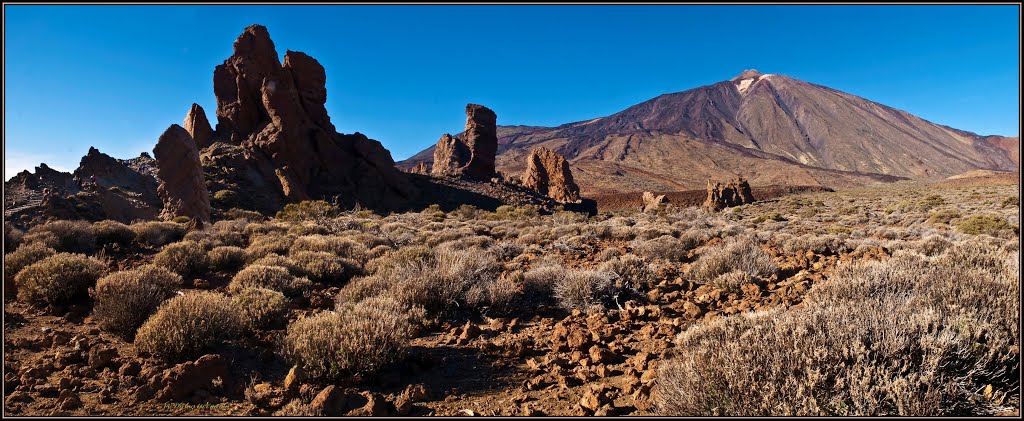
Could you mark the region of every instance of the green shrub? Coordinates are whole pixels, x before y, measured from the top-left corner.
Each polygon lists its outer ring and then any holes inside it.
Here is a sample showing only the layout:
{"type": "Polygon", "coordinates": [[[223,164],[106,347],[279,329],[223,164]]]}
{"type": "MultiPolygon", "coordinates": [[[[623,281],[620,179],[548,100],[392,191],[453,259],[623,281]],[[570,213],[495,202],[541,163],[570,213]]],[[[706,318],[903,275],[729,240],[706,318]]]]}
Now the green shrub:
{"type": "Polygon", "coordinates": [[[984,234],[994,236],[998,236],[1007,232],[1017,232],[1017,227],[1011,224],[1001,217],[994,215],[973,215],[960,219],[956,224],[957,228],[964,233],[973,235],[984,234]]]}
{"type": "Polygon", "coordinates": [[[232,208],[238,205],[239,199],[239,195],[235,192],[231,190],[219,190],[212,195],[212,204],[219,208],[232,208]]]}
{"type": "Polygon", "coordinates": [[[317,220],[327,219],[336,217],[341,214],[341,209],[334,205],[322,200],[309,200],[296,203],[292,203],[288,204],[280,211],[276,214],[275,218],[279,220],[288,221],[317,220]]]}
{"type": "Polygon", "coordinates": [[[293,322],[288,326],[283,353],[296,363],[304,367],[307,373],[316,378],[340,379],[349,374],[356,373],[371,374],[402,358],[407,348],[411,329],[410,316],[398,302],[384,297],[366,299],[354,305],[341,305],[337,311],[327,311],[293,322]]]}
{"type": "Polygon", "coordinates": [[[21,270],[15,278],[18,299],[22,301],[37,304],[61,305],[70,303],[85,296],[87,292],[104,273],[106,269],[105,265],[99,260],[79,254],[59,253],[32,264],[21,270]]]}
{"type": "Polygon", "coordinates": [[[154,257],[153,263],[166,268],[180,275],[185,276],[199,275],[206,271],[208,264],[206,249],[200,244],[196,242],[187,240],[164,246],[162,250],[154,257]]]}
{"type": "Polygon", "coordinates": [[[208,254],[208,261],[211,268],[220,271],[233,271],[242,268],[246,261],[246,253],[242,248],[234,246],[220,246],[212,249],[208,254]]]}
{"type": "Polygon", "coordinates": [[[264,288],[246,288],[239,291],[232,297],[232,301],[243,313],[250,329],[256,330],[265,329],[274,329],[280,327],[284,324],[288,302],[285,296],[280,292],[264,288]]]}
{"type": "Polygon", "coordinates": [[[33,227],[29,231],[29,235],[44,233],[48,233],[52,235],[57,242],[51,246],[59,252],[80,253],[89,254],[95,250],[96,244],[96,238],[92,228],[92,225],[85,221],[79,221],[57,220],[33,227]]]}
{"type": "Polygon", "coordinates": [[[101,328],[130,339],[137,330],[162,302],[173,296],[183,283],[182,277],[162,267],[151,265],[146,265],[136,268],[111,274],[99,279],[91,293],[95,303],[92,315],[101,328]]]}
{"type": "Polygon", "coordinates": [[[950,209],[944,209],[942,210],[933,211],[928,218],[928,222],[934,224],[949,224],[953,220],[962,217],[960,213],[954,210],[950,209]]]}
{"type": "Polygon", "coordinates": [[[216,352],[216,348],[238,337],[245,329],[246,318],[227,296],[218,293],[199,291],[174,297],[164,302],[152,316],[147,319],[137,332],[134,343],[138,350],[158,356],[173,362],[197,358],[205,353],[216,352]]]}
{"type": "Polygon", "coordinates": [[[136,235],[132,228],[125,224],[111,220],[103,220],[93,224],[92,227],[98,245],[118,244],[125,246],[130,245],[134,240],[136,235]]]}

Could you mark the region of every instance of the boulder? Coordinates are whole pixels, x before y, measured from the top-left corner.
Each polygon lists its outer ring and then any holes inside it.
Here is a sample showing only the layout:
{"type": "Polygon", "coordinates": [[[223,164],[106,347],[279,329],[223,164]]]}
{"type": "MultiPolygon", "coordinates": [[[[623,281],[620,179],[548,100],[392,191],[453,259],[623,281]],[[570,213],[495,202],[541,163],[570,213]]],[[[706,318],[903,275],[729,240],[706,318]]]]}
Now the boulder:
{"type": "Polygon", "coordinates": [[[435,149],[432,174],[440,176],[462,177],[478,180],[489,180],[495,176],[495,163],[497,148],[497,135],[496,114],[487,107],[476,104],[467,104],[465,112],[467,116],[464,133],[454,136],[445,133],[438,142],[435,149]]]}
{"type": "Polygon", "coordinates": [[[167,370],[158,381],[160,388],[155,397],[160,401],[180,401],[190,398],[196,391],[209,389],[215,379],[220,378],[224,383],[228,383],[228,365],[224,357],[214,354],[207,354],[194,361],[179,364],[167,370]]]}
{"type": "Polygon", "coordinates": [[[160,137],[154,149],[159,185],[157,190],[164,204],[161,218],[170,219],[179,216],[186,216],[203,223],[210,222],[211,206],[197,146],[187,131],[176,124],[170,126],[160,137]]]}
{"type": "Polygon", "coordinates": [[[203,149],[207,147],[212,143],[213,137],[213,130],[207,118],[204,110],[200,105],[193,103],[183,123],[184,128],[192,137],[199,149],[203,149]]]}
{"type": "Polygon", "coordinates": [[[575,203],[580,201],[580,189],[575,183],[568,163],[563,156],[543,147],[532,149],[527,159],[527,168],[521,178],[524,186],[541,194],[563,203],[575,203]]]}

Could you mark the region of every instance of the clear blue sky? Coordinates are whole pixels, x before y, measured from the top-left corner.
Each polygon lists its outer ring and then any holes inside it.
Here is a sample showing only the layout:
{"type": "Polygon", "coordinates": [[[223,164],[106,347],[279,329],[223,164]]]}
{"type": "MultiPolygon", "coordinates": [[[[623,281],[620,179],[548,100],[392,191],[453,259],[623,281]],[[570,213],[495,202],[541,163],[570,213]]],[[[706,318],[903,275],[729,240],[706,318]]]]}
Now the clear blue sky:
{"type": "Polygon", "coordinates": [[[91,145],[120,159],[150,151],[160,133],[172,123],[180,124],[193,101],[201,104],[215,123],[212,70],[232,53],[233,41],[249,23],[266,25],[282,57],[287,49],[307,52],[327,67],[328,111],[341,133],[361,132],[381,141],[399,161],[434,143],[443,132],[460,132],[466,102],[482,103],[497,111],[499,124],[554,125],[608,115],[655,96],[725,80],[749,68],[786,75],[852,93],[946,125],[983,134],[1019,135],[1019,7],[1015,6],[371,6],[58,6],[6,5],[5,9],[5,178],[41,162],[69,171],[91,145]]]}

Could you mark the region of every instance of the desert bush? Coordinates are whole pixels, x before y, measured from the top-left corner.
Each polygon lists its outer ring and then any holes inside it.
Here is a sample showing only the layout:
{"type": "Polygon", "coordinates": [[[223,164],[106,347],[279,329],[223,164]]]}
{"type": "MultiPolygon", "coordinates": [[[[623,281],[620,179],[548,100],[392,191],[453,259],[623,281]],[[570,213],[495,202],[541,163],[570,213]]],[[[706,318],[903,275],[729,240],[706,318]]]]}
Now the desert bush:
{"type": "Polygon", "coordinates": [[[231,190],[219,190],[212,195],[211,200],[213,205],[219,208],[230,208],[238,205],[239,199],[239,194],[231,190]]]}
{"type": "Polygon", "coordinates": [[[283,255],[287,254],[294,241],[293,237],[271,234],[259,236],[252,240],[246,250],[247,260],[254,261],[270,254],[276,254],[283,255]]]}
{"type": "Polygon", "coordinates": [[[236,338],[244,331],[246,318],[227,296],[215,292],[198,291],[174,297],[164,302],[153,315],[149,317],[139,329],[134,340],[135,347],[140,351],[159,356],[173,362],[195,358],[209,352],[213,352],[225,343],[236,338]]]}
{"type": "Polygon", "coordinates": [[[196,242],[186,240],[164,246],[162,250],[154,256],[153,263],[166,268],[184,277],[201,274],[207,269],[208,265],[207,252],[203,246],[196,242]]]}
{"type": "Polygon", "coordinates": [[[208,254],[208,261],[211,268],[221,271],[231,271],[239,269],[245,265],[246,259],[246,254],[244,249],[236,246],[220,246],[212,249],[208,254]]]}
{"type": "Polygon", "coordinates": [[[31,242],[23,245],[14,251],[4,256],[4,284],[13,283],[15,276],[24,268],[39,261],[56,254],[55,250],[43,243],[37,242],[31,242]]]}
{"type": "Polygon", "coordinates": [[[249,328],[254,330],[267,329],[274,329],[284,325],[288,302],[285,296],[280,292],[264,288],[245,288],[236,292],[231,298],[232,302],[243,314],[249,328]]]}
{"type": "Polygon", "coordinates": [[[732,292],[736,292],[740,291],[743,284],[751,282],[753,279],[749,273],[739,270],[736,270],[716,276],[711,282],[711,284],[718,288],[722,288],[732,292]]]}
{"type": "Polygon", "coordinates": [[[409,315],[400,303],[386,297],[377,297],[364,300],[358,303],[341,305],[336,311],[326,311],[291,323],[288,327],[283,352],[289,359],[302,366],[314,378],[338,379],[353,373],[370,374],[401,358],[408,345],[411,327],[409,315]]]}
{"type": "Polygon", "coordinates": [[[1018,256],[982,249],[976,245],[952,248],[943,255],[931,259],[912,252],[900,251],[887,261],[858,262],[838,268],[833,277],[809,291],[804,308],[751,313],[719,319],[689,328],[677,338],[674,357],[660,365],[655,397],[660,415],[804,416],[885,415],[920,416],[989,414],[1000,399],[1019,390],[1019,344],[1020,294],[1018,256]],[[987,386],[993,399],[982,397],[987,386]]]}
{"type": "Polygon", "coordinates": [[[294,275],[301,275],[302,271],[295,263],[294,261],[287,257],[276,254],[269,254],[252,262],[249,266],[276,266],[284,268],[294,275]]]}
{"type": "Polygon", "coordinates": [[[1001,217],[996,215],[982,214],[984,215],[973,215],[961,219],[956,223],[957,229],[964,233],[974,235],[983,234],[997,236],[1005,235],[1007,233],[1016,233],[1017,227],[1011,224],[1001,217]]]}
{"type": "Polygon", "coordinates": [[[570,309],[579,309],[585,311],[598,311],[604,309],[606,303],[612,301],[616,293],[613,281],[614,275],[608,272],[587,270],[570,269],[565,271],[559,279],[554,284],[554,294],[563,308],[570,309]]]}
{"type": "Polygon", "coordinates": [[[524,247],[520,244],[508,241],[502,241],[491,246],[489,250],[497,256],[501,261],[510,261],[522,254],[524,247]]]}
{"type": "Polygon", "coordinates": [[[162,267],[151,265],[145,265],[132,269],[113,273],[98,280],[91,294],[95,303],[92,315],[102,329],[130,338],[149,316],[154,313],[161,303],[172,296],[183,283],[182,277],[162,267]]]}
{"type": "Polygon", "coordinates": [[[286,221],[321,220],[333,218],[341,214],[341,209],[332,204],[322,200],[308,200],[297,203],[292,203],[288,204],[280,211],[276,214],[275,219],[286,221]]]}
{"type": "Polygon", "coordinates": [[[935,224],[949,224],[953,219],[960,218],[961,214],[955,210],[949,209],[944,209],[931,212],[929,218],[926,220],[930,223],[935,224]]]}
{"type": "Polygon", "coordinates": [[[664,235],[650,240],[644,241],[638,239],[633,241],[632,246],[635,253],[640,256],[651,259],[664,259],[670,261],[676,262],[684,260],[689,252],[692,248],[688,248],[678,239],[669,235],[664,235]]]}
{"type": "Polygon", "coordinates": [[[235,219],[240,219],[249,221],[254,222],[262,222],[267,218],[262,214],[255,211],[236,208],[232,208],[224,212],[225,218],[234,220],[235,219]]]}
{"type": "Polygon", "coordinates": [[[134,240],[136,235],[130,226],[117,221],[109,220],[103,220],[93,224],[92,229],[95,236],[95,240],[98,245],[116,244],[123,245],[130,245],[134,240]]]}
{"type": "Polygon", "coordinates": [[[160,247],[167,244],[181,240],[186,233],[186,229],[183,225],[172,222],[149,221],[145,222],[135,223],[130,226],[135,233],[136,241],[154,247],[160,247]]]}
{"type": "Polygon", "coordinates": [[[770,221],[774,221],[779,222],[788,220],[778,212],[774,211],[759,216],[752,221],[758,224],[770,221]]]}
{"type": "Polygon", "coordinates": [[[265,288],[281,292],[289,296],[294,296],[301,295],[303,291],[309,289],[310,285],[310,281],[305,278],[298,278],[294,276],[285,268],[278,266],[272,266],[250,265],[235,275],[230,282],[227,289],[232,292],[236,292],[248,288],[265,288]]]}
{"type": "Polygon", "coordinates": [[[1019,196],[1008,196],[1000,202],[1000,206],[1005,208],[1006,207],[1019,207],[1020,203],[1019,196]]]}
{"type": "Polygon", "coordinates": [[[921,211],[928,211],[934,208],[942,205],[946,203],[942,196],[934,194],[926,197],[920,200],[917,204],[917,209],[921,211]]]}
{"type": "Polygon", "coordinates": [[[22,242],[24,235],[23,231],[14,227],[10,222],[4,220],[4,254],[10,253],[16,249],[22,242]]]}
{"type": "Polygon", "coordinates": [[[188,216],[182,215],[173,218],[171,221],[172,222],[179,224],[188,224],[192,222],[192,218],[188,216]]]}
{"type": "Polygon", "coordinates": [[[28,232],[29,236],[42,233],[48,233],[52,235],[56,242],[51,246],[59,252],[80,253],[88,254],[94,252],[96,245],[96,238],[90,223],[82,221],[57,220],[33,227],[28,232]]]}
{"type": "Polygon", "coordinates": [[[761,249],[754,239],[747,237],[735,237],[728,240],[723,244],[716,247],[706,249],[689,270],[690,277],[700,282],[709,282],[719,275],[738,270],[757,277],[768,277],[777,271],[778,267],[769,255],[761,249]]]}
{"type": "Polygon", "coordinates": [[[617,283],[621,284],[619,288],[633,289],[645,291],[653,287],[657,281],[655,272],[650,267],[646,261],[632,254],[614,258],[606,262],[599,266],[600,271],[609,272],[617,275],[617,283]]]}
{"type": "Polygon", "coordinates": [[[59,253],[32,264],[22,269],[15,277],[15,283],[18,299],[22,301],[37,304],[63,305],[74,301],[86,295],[89,288],[104,274],[106,267],[101,261],[79,254],[59,253]]]}
{"type": "Polygon", "coordinates": [[[519,271],[501,273],[497,278],[487,280],[471,285],[465,294],[465,301],[472,308],[479,309],[488,314],[496,315],[509,313],[515,309],[514,303],[525,293],[525,283],[523,273],[519,271]]]}
{"type": "Polygon", "coordinates": [[[325,283],[343,283],[357,273],[358,263],[353,260],[340,257],[328,252],[314,251],[301,251],[291,255],[290,258],[294,263],[300,274],[308,277],[311,281],[325,283]]]}
{"type": "Polygon", "coordinates": [[[348,238],[339,236],[310,235],[297,238],[292,244],[290,248],[290,254],[307,251],[324,252],[361,261],[366,261],[367,249],[365,245],[348,238]]]}
{"type": "Polygon", "coordinates": [[[544,294],[549,294],[553,293],[556,284],[563,276],[567,269],[559,265],[548,264],[539,265],[529,270],[524,273],[524,283],[527,289],[533,292],[544,294]]]}

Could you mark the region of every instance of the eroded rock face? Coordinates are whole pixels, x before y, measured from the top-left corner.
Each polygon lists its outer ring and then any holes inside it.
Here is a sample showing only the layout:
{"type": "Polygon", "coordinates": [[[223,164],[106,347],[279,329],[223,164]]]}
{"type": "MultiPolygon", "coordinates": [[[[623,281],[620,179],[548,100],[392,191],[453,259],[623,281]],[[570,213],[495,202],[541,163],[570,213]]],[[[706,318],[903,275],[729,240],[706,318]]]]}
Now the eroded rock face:
{"type": "Polygon", "coordinates": [[[314,58],[300,52],[287,51],[282,65],[265,27],[253,24],[235,42],[233,55],[214,70],[214,88],[218,103],[216,139],[239,145],[242,150],[223,148],[204,158],[204,162],[231,161],[242,164],[247,168],[231,170],[219,167],[214,172],[215,177],[227,176],[226,184],[245,186],[268,186],[278,194],[277,202],[311,199],[337,199],[348,207],[357,204],[375,208],[395,208],[415,195],[415,189],[395,166],[391,155],[380,143],[361,134],[344,135],[336,132],[324,106],[327,97],[325,70],[314,58]],[[219,157],[218,152],[232,153],[232,157],[219,157]]]}
{"type": "Polygon", "coordinates": [[[643,211],[646,213],[654,212],[666,206],[669,202],[665,195],[656,195],[650,192],[645,191],[642,196],[643,207],[644,205],[643,211]]]}
{"type": "Polygon", "coordinates": [[[194,141],[185,129],[177,125],[171,125],[160,137],[154,149],[159,185],[157,191],[163,202],[164,206],[161,217],[165,219],[171,219],[178,216],[186,216],[200,222],[209,222],[211,210],[209,196],[204,179],[202,166],[200,162],[199,151],[194,141]]]}
{"type": "Polygon", "coordinates": [[[479,180],[487,180],[495,176],[495,159],[497,148],[497,135],[496,114],[487,107],[476,104],[467,104],[466,109],[467,120],[464,133],[454,136],[447,134],[442,136],[435,149],[432,174],[442,176],[462,177],[479,180]]]}
{"type": "Polygon", "coordinates": [[[183,123],[185,129],[192,137],[199,149],[203,149],[209,146],[213,140],[213,130],[207,118],[204,110],[200,105],[193,103],[183,123]]]}
{"type": "Polygon", "coordinates": [[[413,167],[409,171],[410,173],[427,175],[430,174],[430,169],[426,162],[419,162],[413,167]]]}
{"type": "Polygon", "coordinates": [[[532,149],[527,159],[527,168],[522,177],[523,185],[541,194],[563,203],[574,203],[580,201],[579,187],[575,183],[568,162],[560,155],[546,148],[540,147],[532,149]]]}
{"type": "Polygon", "coordinates": [[[737,206],[754,202],[749,183],[741,177],[730,181],[724,185],[709,179],[707,187],[707,197],[703,205],[707,209],[716,211],[729,207],[737,206]]]}

